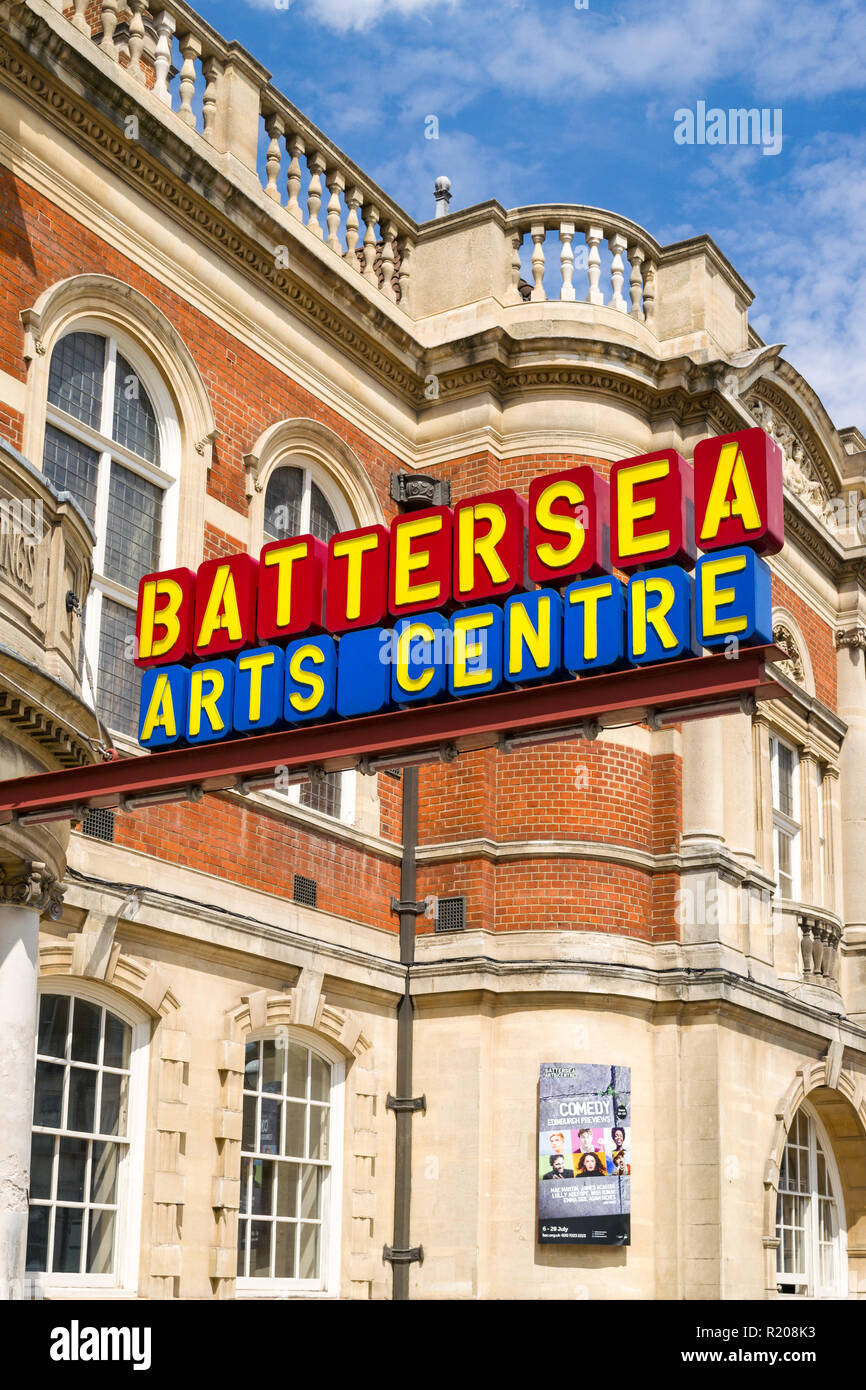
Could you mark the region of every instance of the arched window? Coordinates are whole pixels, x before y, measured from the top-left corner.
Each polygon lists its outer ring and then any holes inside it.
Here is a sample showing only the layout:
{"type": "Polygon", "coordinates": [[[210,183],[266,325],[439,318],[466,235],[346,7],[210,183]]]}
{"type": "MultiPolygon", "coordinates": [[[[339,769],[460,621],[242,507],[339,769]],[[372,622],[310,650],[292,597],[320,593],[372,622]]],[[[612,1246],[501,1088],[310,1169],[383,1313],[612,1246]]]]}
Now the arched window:
{"type": "Polygon", "coordinates": [[[174,518],[165,502],[175,471],[171,457],[177,443],[177,429],[166,391],[149,364],[138,360],[133,345],[94,331],[69,332],[56,343],[50,360],[43,459],[43,470],[57,489],[69,491],[79,503],[96,531],[93,582],[84,620],[86,649],[96,688],[90,692],[102,721],[115,732],[134,737],[137,726],[140,673],[133,663],[133,641],[138,583],[143,574],[173,563],[174,518]]]}
{"type": "Polygon", "coordinates": [[[243,1106],[237,1272],[240,1291],[275,1290],[279,1288],[321,1290],[328,1286],[334,1233],[338,1221],[336,1161],[339,1155],[341,1118],[338,1099],[342,1094],[343,1065],[328,1060],[282,1029],[275,1036],[254,1038],[246,1042],[243,1106]]]}
{"type": "Polygon", "coordinates": [[[42,993],[39,1008],[26,1269],[57,1285],[134,1285],[137,1266],[139,1215],[134,1203],[140,1198],[140,1151],[133,1157],[135,1115],[141,1111],[146,1025],[136,1025],[96,999],[58,991],[42,993]]]}
{"type": "Polygon", "coordinates": [[[780,1293],[814,1297],[841,1297],[847,1292],[844,1208],[840,1184],[829,1142],[817,1118],[807,1106],[801,1106],[795,1116],[787,1136],[780,1167],[777,1202],[777,1288],[780,1293]]]}
{"type": "MultiPolygon", "coordinates": [[[[334,534],[352,523],[340,523],[331,502],[313,478],[309,467],[285,465],[276,467],[270,474],[265,493],[263,536],[265,542],[309,533],[326,544],[334,534]]],[[[342,817],[346,809],[347,775],[338,773],[327,773],[316,781],[305,782],[298,788],[291,788],[288,795],[305,806],[337,819],[342,817]]]]}

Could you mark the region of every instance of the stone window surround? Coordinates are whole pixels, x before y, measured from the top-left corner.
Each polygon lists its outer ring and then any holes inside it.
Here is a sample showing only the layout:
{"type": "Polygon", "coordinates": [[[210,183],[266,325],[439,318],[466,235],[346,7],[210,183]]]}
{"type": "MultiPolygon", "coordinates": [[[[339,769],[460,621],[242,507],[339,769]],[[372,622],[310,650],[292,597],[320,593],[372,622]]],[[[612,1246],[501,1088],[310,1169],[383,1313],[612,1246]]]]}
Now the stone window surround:
{"type": "MultiPolygon", "coordinates": [[[[140,292],[112,276],[86,273],[57,282],[19,315],[24,328],[23,358],[28,367],[22,453],[40,469],[44,448],[49,370],[52,353],[59,340],[74,331],[94,332],[117,341],[121,351],[140,374],[160,422],[161,471],[176,481],[166,492],[167,509],[163,521],[163,562],[196,569],[203,557],[206,488],[212,448],[218,433],[206,387],[187,346],[162,312],[140,292]]],[[[125,752],[140,752],[134,740],[120,734],[118,742],[125,752]]],[[[87,653],[95,670],[93,650],[87,653]]]]}
{"type": "MultiPolygon", "coordinates": [[[[213,1185],[214,1241],[211,1247],[210,1274],[216,1297],[334,1298],[347,1291],[341,1280],[346,1270],[349,1296],[367,1299],[385,1289],[380,1240],[378,1249],[373,1238],[376,1200],[373,1172],[379,1143],[375,1120],[378,1079],[373,1067],[372,1044],[358,1015],[330,1003],[323,991],[324,974],[303,967],[292,986],[277,994],[264,989],[241,997],[240,1004],[226,1015],[226,1034],[217,1057],[222,1096],[213,1121],[217,1155],[213,1185]],[[331,1226],[331,1261],[326,1289],[321,1292],[283,1290],[237,1291],[236,1273],[245,1041],[282,1032],[318,1052],[326,1059],[345,1068],[340,1109],[345,1113],[345,1139],[339,1139],[347,1166],[353,1164],[350,1213],[352,1237],[348,1260],[342,1250],[342,1237],[347,1224],[343,1213],[331,1226]]],[[[340,1161],[335,1134],[331,1139],[335,1165],[340,1161]]],[[[345,1171],[339,1183],[344,1194],[348,1186],[345,1171]]]]}
{"type": "MultiPolygon", "coordinates": [[[[799,1066],[789,1088],[776,1106],[774,1133],[764,1175],[763,1233],[765,1292],[768,1299],[791,1299],[799,1296],[779,1294],[777,1290],[776,1267],[778,1240],[776,1233],[776,1207],[780,1166],[785,1143],[795,1114],[806,1099],[812,1096],[812,1108],[820,1114],[824,1103],[817,1098],[827,1096],[835,1102],[847,1102],[846,1118],[862,1140],[866,1132],[866,1091],[860,1077],[843,1067],[844,1045],[838,1040],[830,1043],[824,1058],[799,1066]]],[[[852,1245],[847,1241],[849,1276],[853,1272],[856,1282],[866,1265],[866,1245],[852,1245]]],[[[849,1204],[840,1208],[840,1227],[855,1229],[862,1219],[863,1209],[855,1213],[849,1204]]],[[[840,1170],[840,1153],[831,1139],[827,1139],[834,1163],[840,1170]]],[[[862,1184],[854,1188],[862,1193],[862,1184]]],[[[845,1174],[841,1171],[843,1190],[845,1174]]]]}
{"type": "MultiPolygon", "coordinates": [[[[115,913],[89,910],[80,929],[68,940],[49,937],[39,943],[40,987],[50,991],[63,985],[72,993],[89,988],[98,990],[114,1009],[136,1010],[150,1030],[146,1107],[148,1122],[141,1155],[153,1182],[150,1208],[138,1204],[139,1224],[149,1233],[134,1274],[138,1295],[161,1299],[178,1296],[182,1266],[182,1249],[179,1233],[185,1198],[185,1145],[189,1124],[188,1081],[190,1038],[183,1026],[179,1004],[160,965],[125,954],[114,936],[127,904],[115,913]]],[[[136,1297],[122,1289],[111,1289],[109,1297],[136,1297]]],[[[75,1297],[84,1296],[79,1286],[75,1297]]]]}

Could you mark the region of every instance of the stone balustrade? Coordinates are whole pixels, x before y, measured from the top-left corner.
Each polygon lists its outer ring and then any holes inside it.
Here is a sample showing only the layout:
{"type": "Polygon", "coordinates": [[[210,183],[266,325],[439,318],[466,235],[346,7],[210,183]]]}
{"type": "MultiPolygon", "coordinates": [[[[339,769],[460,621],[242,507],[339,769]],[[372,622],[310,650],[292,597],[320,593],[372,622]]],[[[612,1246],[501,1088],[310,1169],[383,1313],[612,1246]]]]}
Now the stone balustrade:
{"type": "Polygon", "coordinates": [[[837,962],[842,930],[839,924],[830,919],[802,913],[798,918],[802,967],[805,981],[809,983],[827,985],[837,988],[837,962]]]}
{"type": "Polygon", "coordinates": [[[557,300],[565,302],[582,301],[592,305],[604,306],[646,322],[651,329],[655,321],[656,275],[661,249],[651,237],[634,223],[599,210],[573,205],[520,207],[507,213],[505,230],[510,270],[509,302],[557,300]],[[548,293],[545,282],[551,250],[558,251],[558,293],[548,293]],[[522,248],[528,235],[530,241],[529,276],[525,276],[522,248]]]}
{"type": "Polygon", "coordinates": [[[506,211],[495,200],[418,224],[270,83],[270,73],[237,42],[226,40],[182,0],[146,7],[146,0],[0,0],[0,24],[5,13],[54,10],[53,25],[70,27],[91,42],[96,65],[112,64],[143,91],[143,105],[161,104],[166,118],[209,147],[218,170],[260,203],[263,195],[281,210],[272,235],[277,249],[285,242],[287,217],[299,236],[339,259],[364,293],[420,321],[458,313],[465,322],[492,323],[503,309],[550,301],[575,306],[574,323],[621,325],[633,342],[648,333],[685,351],[707,347],[736,352],[748,346],[747,312],[752,294],[707,237],[663,248],[636,223],[609,212],[575,204],[527,205],[506,211]]]}
{"type": "Polygon", "coordinates": [[[410,307],[411,262],[417,239],[417,224],[272,86],[262,92],[261,113],[267,140],[264,187],[266,194],[282,206],[319,241],[323,243],[355,273],[388,300],[407,311],[410,307]]]}

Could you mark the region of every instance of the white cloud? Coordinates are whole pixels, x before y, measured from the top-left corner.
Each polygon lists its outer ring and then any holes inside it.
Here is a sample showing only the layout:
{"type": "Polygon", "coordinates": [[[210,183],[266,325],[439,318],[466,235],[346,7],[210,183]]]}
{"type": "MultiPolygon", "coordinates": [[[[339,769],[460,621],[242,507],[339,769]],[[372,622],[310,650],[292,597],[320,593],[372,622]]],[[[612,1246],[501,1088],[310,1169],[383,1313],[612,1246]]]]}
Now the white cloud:
{"type": "Polygon", "coordinates": [[[338,32],[367,29],[392,16],[424,19],[429,18],[431,13],[444,7],[455,9],[462,0],[288,0],[284,0],[281,7],[276,0],[246,0],[252,7],[265,10],[294,9],[338,32]]]}
{"type": "MultiPolygon", "coordinates": [[[[756,294],[749,318],[765,341],[786,343],[785,355],[816,391],[836,424],[866,426],[866,280],[866,135],[823,134],[791,152],[784,178],[770,184],[752,177],[761,170],[757,160],[737,162],[716,180],[684,182],[684,195],[679,208],[691,226],[708,230],[756,294]]],[[[680,225],[660,230],[663,241],[690,234],[680,225]]]]}

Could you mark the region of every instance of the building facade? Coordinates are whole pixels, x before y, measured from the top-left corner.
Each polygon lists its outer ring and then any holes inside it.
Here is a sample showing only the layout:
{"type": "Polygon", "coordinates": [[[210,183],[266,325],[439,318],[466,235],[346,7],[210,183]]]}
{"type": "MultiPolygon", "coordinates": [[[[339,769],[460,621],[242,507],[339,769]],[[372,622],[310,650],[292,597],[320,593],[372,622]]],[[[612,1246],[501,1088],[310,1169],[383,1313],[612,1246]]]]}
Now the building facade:
{"type": "Polygon", "coordinates": [[[92,812],[75,822],[0,825],[0,1237],[6,1296],[58,1298],[516,1298],[866,1298],[866,438],[833,425],[812,387],[749,326],[751,291],[708,236],[664,247],[628,218],[575,204],[458,210],[417,224],[271,84],[269,72],[178,0],[148,12],[142,0],[0,0],[0,776],[96,762],[107,747],[138,757],[134,611],[139,576],[310,530],[317,536],[390,519],[402,504],[528,485],[535,475],[587,461],[604,474],[614,460],[760,425],[784,451],[786,548],[771,560],[782,698],[745,713],[653,730],[643,722],[555,745],[478,752],[414,770],[361,768],[171,805],[92,812]],[[536,1240],[538,1068],[552,1061],[632,1068],[630,1246],[541,1246],[536,1240]]]}

